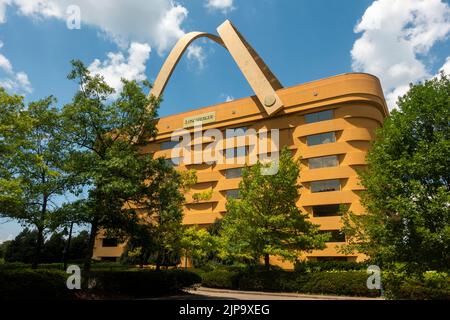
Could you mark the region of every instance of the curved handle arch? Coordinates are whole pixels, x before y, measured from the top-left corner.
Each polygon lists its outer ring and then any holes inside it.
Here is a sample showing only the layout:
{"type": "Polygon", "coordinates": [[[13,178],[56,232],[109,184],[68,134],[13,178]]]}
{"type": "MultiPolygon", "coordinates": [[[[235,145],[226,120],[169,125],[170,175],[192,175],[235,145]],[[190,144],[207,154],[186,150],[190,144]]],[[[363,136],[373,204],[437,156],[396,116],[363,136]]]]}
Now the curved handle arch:
{"type": "Polygon", "coordinates": [[[204,32],[192,32],[185,35],[177,42],[164,63],[155,81],[150,94],[158,98],[161,96],[176,67],[184,53],[192,42],[200,38],[208,38],[222,46],[229,52],[255,93],[268,115],[272,115],[283,107],[282,101],[275,91],[283,87],[281,84],[261,58],[251,46],[235,28],[229,20],[226,20],[217,30],[220,36],[218,36],[204,32]]]}

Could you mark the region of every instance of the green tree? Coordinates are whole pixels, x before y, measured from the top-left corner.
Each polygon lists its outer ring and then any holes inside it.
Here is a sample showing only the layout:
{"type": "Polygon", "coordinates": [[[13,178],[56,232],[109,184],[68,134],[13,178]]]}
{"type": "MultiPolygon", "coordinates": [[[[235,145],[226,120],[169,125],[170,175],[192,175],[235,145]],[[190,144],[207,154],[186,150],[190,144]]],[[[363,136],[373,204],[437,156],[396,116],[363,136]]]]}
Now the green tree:
{"type": "Polygon", "coordinates": [[[429,269],[448,269],[450,262],[450,194],[449,190],[450,176],[450,86],[449,77],[443,74],[440,77],[411,86],[409,92],[398,100],[398,110],[392,111],[391,116],[385,120],[383,127],[378,131],[376,140],[367,157],[368,169],[361,173],[361,181],[366,190],[362,195],[362,202],[367,212],[366,216],[349,213],[345,215],[345,233],[349,238],[350,245],[344,248],[344,252],[358,251],[366,254],[379,263],[385,266],[397,262],[406,264],[410,271],[419,271],[429,269]]]}
{"type": "Polygon", "coordinates": [[[54,223],[53,219],[55,210],[59,208],[54,199],[69,191],[76,192],[74,177],[69,174],[65,168],[66,149],[59,138],[59,131],[61,127],[59,111],[53,107],[55,100],[52,96],[25,106],[22,97],[8,95],[4,90],[0,88],[0,104],[4,112],[0,115],[0,142],[2,169],[0,173],[0,216],[18,221],[25,226],[35,227],[37,231],[33,268],[37,267],[40,259],[45,233],[54,223]]]}
{"type": "Polygon", "coordinates": [[[89,236],[89,232],[85,230],[83,230],[76,236],[71,239],[70,247],[67,249],[69,250],[68,255],[68,259],[71,260],[81,260],[85,258],[87,253],[88,248],[89,236]]]}
{"type": "MultiPolygon", "coordinates": [[[[184,229],[181,239],[180,243],[185,259],[187,260],[188,258],[193,262],[194,266],[200,265],[204,265],[211,256],[218,248],[218,240],[215,236],[211,235],[207,229],[195,227],[189,227],[184,229]]],[[[184,264],[187,265],[187,261],[184,264]]]]}
{"type": "Polygon", "coordinates": [[[88,197],[78,205],[84,215],[83,221],[91,226],[89,242],[85,264],[85,270],[90,270],[91,260],[96,235],[103,229],[125,235],[130,227],[139,221],[139,208],[150,206],[145,196],[152,194],[146,181],[155,174],[150,155],[144,153],[140,142],[156,135],[155,119],[157,115],[156,111],[159,101],[147,96],[142,90],[151,86],[145,80],[141,85],[135,81],[122,80],[123,88],[116,98],[112,98],[114,90],[106,84],[102,77],[92,75],[81,61],[72,61],[72,70],[68,78],[77,82],[79,89],[72,101],[63,108],[64,136],[71,150],[71,165],[73,172],[84,179],[85,186],[88,190],[88,197]]]}
{"type": "Polygon", "coordinates": [[[319,233],[318,226],[308,221],[308,215],[301,213],[296,204],[299,198],[299,191],[301,187],[297,182],[300,171],[300,161],[292,158],[291,151],[286,148],[282,150],[278,163],[263,164],[259,163],[243,170],[243,177],[239,186],[240,199],[229,199],[227,205],[227,214],[224,219],[220,236],[224,239],[224,257],[229,255],[257,264],[263,256],[266,268],[270,267],[270,255],[277,256],[289,261],[297,261],[300,252],[324,248],[324,242],[328,236],[319,233]],[[276,174],[264,175],[265,171],[278,164],[278,170],[276,174]]]}
{"type": "Polygon", "coordinates": [[[34,259],[35,248],[38,236],[38,232],[36,230],[32,230],[25,228],[22,232],[17,235],[15,239],[10,242],[5,251],[4,258],[6,262],[13,262],[32,263],[34,259]]]}

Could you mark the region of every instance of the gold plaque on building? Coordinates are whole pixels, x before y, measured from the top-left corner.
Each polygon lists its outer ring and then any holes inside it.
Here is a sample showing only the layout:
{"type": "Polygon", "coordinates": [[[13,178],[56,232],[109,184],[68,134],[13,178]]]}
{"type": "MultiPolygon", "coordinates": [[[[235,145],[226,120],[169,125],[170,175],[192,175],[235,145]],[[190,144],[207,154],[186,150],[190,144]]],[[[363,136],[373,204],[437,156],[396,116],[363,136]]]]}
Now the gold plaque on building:
{"type": "Polygon", "coordinates": [[[183,127],[185,128],[194,127],[195,124],[205,124],[212,123],[216,121],[216,113],[214,112],[208,112],[210,113],[206,113],[191,117],[184,118],[183,123],[183,127]]]}

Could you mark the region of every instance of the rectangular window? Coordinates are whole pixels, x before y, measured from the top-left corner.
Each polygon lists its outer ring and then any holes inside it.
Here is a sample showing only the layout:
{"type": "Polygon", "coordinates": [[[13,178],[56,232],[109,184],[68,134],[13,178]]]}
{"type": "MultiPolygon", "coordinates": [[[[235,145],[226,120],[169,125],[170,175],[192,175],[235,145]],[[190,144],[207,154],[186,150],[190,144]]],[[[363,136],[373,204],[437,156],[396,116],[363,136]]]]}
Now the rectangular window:
{"type": "Polygon", "coordinates": [[[234,169],[230,169],[226,170],[226,171],[225,175],[227,179],[231,179],[238,178],[242,177],[242,168],[232,168],[234,169]]]}
{"type": "Polygon", "coordinates": [[[311,182],[311,192],[314,193],[326,192],[335,191],[339,191],[340,189],[340,180],[325,180],[321,181],[317,181],[311,182]]]}
{"type": "Polygon", "coordinates": [[[175,148],[179,143],[179,141],[165,141],[160,144],[160,150],[167,150],[175,148]]]}
{"type": "Polygon", "coordinates": [[[318,145],[323,144],[331,143],[336,142],[335,133],[333,132],[327,132],[329,133],[324,133],[315,135],[307,136],[307,145],[310,146],[318,145]]]}
{"type": "Polygon", "coordinates": [[[226,136],[227,138],[243,136],[246,134],[247,130],[247,128],[245,127],[238,127],[240,128],[227,129],[226,132],[226,136]]]}
{"type": "Polygon", "coordinates": [[[339,165],[338,156],[334,155],[335,156],[328,156],[322,157],[312,158],[308,159],[309,169],[313,169],[331,167],[335,167],[339,165]]]}
{"type": "Polygon", "coordinates": [[[172,167],[178,166],[182,163],[183,159],[183,157],[173,157],[175,158],[165,159],[165,160],[168,165],[172,167]]]}
{"type": "Polygon", "coordinates": [[[241,146],[243,147],[239,147],[227,149],[223,150],[222,153],[226,155],[224,156],[228,159],[232,159],[240,157],[244,157],[248,155],[248,147],[246,146],[241,146]]]}
{"type": "Polygon", "coordinates": [[[239,193],[239,189],[234,189],[232,190],[227,190],[226,192],[226,196],[227,198],[236,199],[240,199],[239,193]]]}
{"type": "Polygon", "coordinates": [[[102,241],[102,247],[117,247],[118,245],[118,240],[115,238],[103,238],[102,241]]]}
{"type": "Polygon", "coordinates": [[[321,230],[320,233],[326,233],[330,234],[329,240],[326,241],[328,242],[345,242],[345,234],[339,230],[321,230]]]}
{"type": "Polygon", "coordinates": [[[322,121],[331,120],[334,118],[333,111],[334,110],[328,110],[324,111],[315,113],[307,114],[305,116],[305,121],[307,124],[312,123],[314,123],[322,121]]]}
{"type": "Polygon", "coordinates": [[[340,205],[338,204],[335,204],[331,205],[325,205],[313,206],[312,209],[314,218],[315,217],[324,217],[339,216],[341,215],[340,210],[340,205]]]}

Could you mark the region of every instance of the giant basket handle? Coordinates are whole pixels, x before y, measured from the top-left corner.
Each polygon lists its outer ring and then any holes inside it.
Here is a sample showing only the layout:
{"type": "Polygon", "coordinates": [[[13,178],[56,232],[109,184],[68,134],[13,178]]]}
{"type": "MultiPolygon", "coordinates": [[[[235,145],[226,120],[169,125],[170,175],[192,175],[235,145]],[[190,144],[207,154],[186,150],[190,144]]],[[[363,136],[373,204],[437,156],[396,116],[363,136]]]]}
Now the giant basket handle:
{"type": "Polygon", "coordinates": [[[275,91],[282,88],[281,84],[262,59],[231,23],[228,19],[217,29],[220,37],[208,33],[200,32],[192,32],[187,34],[179,40],[168,56],[159,73],[155,81],[150,94],[157,98],[161,96],[172,74],[183,54],[192,42],[197,39],[203,37],[209,38],[227,49],[248,82],[252,88],[261,104],[269,116],[279,111],[283,107],[283,103],[275,91]]]}

